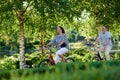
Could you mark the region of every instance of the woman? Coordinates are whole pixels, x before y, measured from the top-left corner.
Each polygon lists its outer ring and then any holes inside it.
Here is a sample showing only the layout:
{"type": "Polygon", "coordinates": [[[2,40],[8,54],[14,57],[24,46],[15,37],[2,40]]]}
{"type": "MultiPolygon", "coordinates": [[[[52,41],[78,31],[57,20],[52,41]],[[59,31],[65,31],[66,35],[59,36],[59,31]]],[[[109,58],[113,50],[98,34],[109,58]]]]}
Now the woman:
{"type": "Polygon", "coordinates": [[[57,64],[60,60],[61,57],[62,61],[65,61],[65,59],[63,55],[64,54],[68,52],[68,41],[66,37],[65,32],[63,28],[64,27],[59,26],[58,28],[57,26],[57,34],[55,38],[49,43],[45,46],[48,46],[54,44],[56,45],[57,49],[55,63],[57,64]]]}

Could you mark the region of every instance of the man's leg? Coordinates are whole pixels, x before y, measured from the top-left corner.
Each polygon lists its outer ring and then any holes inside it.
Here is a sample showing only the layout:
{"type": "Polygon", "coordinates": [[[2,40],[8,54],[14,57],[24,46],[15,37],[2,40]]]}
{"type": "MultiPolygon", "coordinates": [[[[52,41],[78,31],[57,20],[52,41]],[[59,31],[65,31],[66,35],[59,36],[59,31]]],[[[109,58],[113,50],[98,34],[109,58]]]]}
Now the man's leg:
{"type": "Polygon", "coordinates": [[[109,53],[112,47],[110,46],[106,46],[105,51],[106,60],[110,60],[110,54],[109,53]]]}
{"type": "Polygon", "coordinates": [[[100,57],[103,58],[102,50],[104,50],[104,49],[103,45],[101,45],[98,51],[99,51],[100,57]]]}

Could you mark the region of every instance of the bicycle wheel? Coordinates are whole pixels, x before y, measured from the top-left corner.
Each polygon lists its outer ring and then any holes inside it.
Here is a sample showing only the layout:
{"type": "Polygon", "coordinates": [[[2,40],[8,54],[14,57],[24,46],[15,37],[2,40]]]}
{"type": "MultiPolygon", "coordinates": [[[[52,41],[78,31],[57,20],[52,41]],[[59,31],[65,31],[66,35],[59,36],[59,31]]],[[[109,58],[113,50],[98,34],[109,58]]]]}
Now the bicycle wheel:
{"type": "Polygon", "coordinates": [[[45,59],[43,60],[38,64],[38,68],[43,66],[47,66],[51,65],[51,63],[49,59],[45,59]]]}
{"type": "Polygon", "coordinates": [[[115,59],[115,53],[110,53],[110,59],[113,60],[115,59]]]}
{"type": "Polygon", "coordinates": [[[74,59],[70,57],[67,57],[66,60],[67,63],[72,62],[74,62],[74,59]]]}
{"type": "Polygon", "coordinates": [[[91,60],[92,62],[99,61],[100,61],[99,57],[96,55],[92,57],[91,60]]]}

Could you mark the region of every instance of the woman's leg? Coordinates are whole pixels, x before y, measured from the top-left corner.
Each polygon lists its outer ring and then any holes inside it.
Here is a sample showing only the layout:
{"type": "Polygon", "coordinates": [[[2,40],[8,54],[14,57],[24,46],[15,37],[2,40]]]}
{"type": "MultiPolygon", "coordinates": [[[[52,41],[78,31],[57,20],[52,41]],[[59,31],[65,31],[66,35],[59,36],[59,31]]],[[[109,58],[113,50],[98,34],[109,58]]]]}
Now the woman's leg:
{"type": "Polygon", "coordinates": [[[65,62],[65,59],[63,55],[61,54],[57,55],[62,59],[63,62],[65,62]]]}
{"type": "Polygon", "coordinates": [[[63,54],[67,53],[68,51],[68,49],[66,48],[62,48],[56,52],[56,59],[55,63],[58,63],[60,60],[61,57],[62,61],[65,61],[63,54]]]}
{"type": "Polygon", "coordinates": [[[59,54],[59,49],[56,53],[56,57],[55,61],[56,65],[60,60],[60,58],[58,54],[59,54]]]}

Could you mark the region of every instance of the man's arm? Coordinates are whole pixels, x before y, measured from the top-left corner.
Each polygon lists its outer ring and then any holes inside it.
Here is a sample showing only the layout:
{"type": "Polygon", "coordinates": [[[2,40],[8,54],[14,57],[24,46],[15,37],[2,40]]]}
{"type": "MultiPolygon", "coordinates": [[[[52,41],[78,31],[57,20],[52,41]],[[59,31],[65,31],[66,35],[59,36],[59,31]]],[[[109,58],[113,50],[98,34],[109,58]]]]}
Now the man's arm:
{"type": "Polygon", "coordinates": [[[94,44],[98,43],[100,40],[100,34],[96,40],[95,40],[94,44]]]}
{"type": "Polygon", "coordinates": [[[104,46],[108,45],[108,43],[110,39],[111,38],[107,38],[104,44],[102,45],[104,46]]]}
{"type": "Polygon", "coordinates": [[[111,40],[111,36],[110,32],[108,33],[107,34],[107,38],[104,44],[102,45],[107,46],[108,45],[110,38],[111,40]]]}
{"type": "Polygon", "coordinates": [[[96,43],[98,43],[100,40],[100,38],[97,38],[95,42],[96,43]]]}

